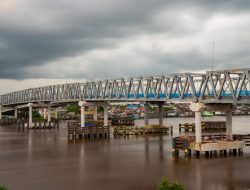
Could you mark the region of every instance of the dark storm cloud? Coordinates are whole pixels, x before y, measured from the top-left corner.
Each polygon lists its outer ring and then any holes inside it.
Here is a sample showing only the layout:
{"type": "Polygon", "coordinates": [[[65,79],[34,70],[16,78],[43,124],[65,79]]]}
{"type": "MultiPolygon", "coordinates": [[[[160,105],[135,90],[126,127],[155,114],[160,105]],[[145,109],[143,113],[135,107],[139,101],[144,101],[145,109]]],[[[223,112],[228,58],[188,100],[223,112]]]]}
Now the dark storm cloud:
{"type": "MultiPolygon", "coordinates": [[[[91,76],[100,77],[107,77],[109,72],[105,72],[104,69],[110,67],[117,69],[112,72],[124,75],[144,73],[149,73],[156,65],[170,71],[182,71],[184,66],[188,70],[194,68],[197,70],[207,68],[207,58],[196,52],[180,54],[175,53],[169,54],[151,52],[149,57],[146,53],[147,65],[143,67],[146,70],[142,71],[143,62],[131,72],[130,67],[126,67],[125,57],[116,57],[109,60],[102,60],[90,59],[91,63],[82,66],[86,69],[80,73],[78,68],[68,69],[70,66],[60,60],[66,58],[73,58],[97,49],[115,49],[121,41],[128,40],[137,36],[164,34],[174,38],[192,34],[202,29],[204,23],[215,14],[243,14],[249,12],[250,2],[246,0],[200,1],[177,1],[143,0],[108,0],[104,1],[98,0],[86,1],[52,0],[24,0],[21,2],[17,0],[3,0],[0,4],[0,78],[20,79],[31,78],[58,78],[62,77],[79,78],[91,78],[91,76]],[[183,10],[189,12],[195,15],[199,29],[194,28],[189,28],[184,21],[181,21],[179,17],[183,10]],[[50,66],[50,62],[60,62],[56,64],[57,68],[50,66]],[[57,74],[56,69],[59,69],[61,73],[57,74]],[[47,70],[40,69],[43,65],[47,70]],[[157,14],[164,13],[162,17],[157,14]]],[[[130,61],[140,61],[135,54],[127,60],[130,61]]],[[[249,48],[242,54],[238,51],[238,55],[242,57],[249,53],[249,48]]],[[[163,69],[154,69],[153,72],[159,72],[163,69]]],[[[222,60],[221,65],[225,64],[222,60]]]]}

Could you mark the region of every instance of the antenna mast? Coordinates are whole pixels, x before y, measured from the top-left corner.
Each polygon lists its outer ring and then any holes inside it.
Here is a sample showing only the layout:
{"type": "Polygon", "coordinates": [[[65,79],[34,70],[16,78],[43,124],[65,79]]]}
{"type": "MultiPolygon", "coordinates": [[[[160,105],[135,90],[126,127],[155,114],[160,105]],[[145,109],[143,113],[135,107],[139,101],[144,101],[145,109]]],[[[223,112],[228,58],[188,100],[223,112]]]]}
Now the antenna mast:
{"type": "Polygon", "coordinates": [[[212,72],[214,69],[214,62],[213,64],[214,60],[214,42],[213,40],[212,53],[212,72]]]}

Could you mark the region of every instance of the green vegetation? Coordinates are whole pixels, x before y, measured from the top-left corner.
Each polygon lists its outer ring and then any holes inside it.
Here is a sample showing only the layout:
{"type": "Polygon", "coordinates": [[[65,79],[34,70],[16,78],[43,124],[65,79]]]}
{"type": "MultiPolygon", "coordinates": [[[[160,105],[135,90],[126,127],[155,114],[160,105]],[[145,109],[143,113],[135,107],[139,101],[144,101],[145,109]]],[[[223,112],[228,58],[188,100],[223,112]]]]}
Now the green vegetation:
{"type": "Polygon", "coordinates": [[[173,107],[171,106],[164,106],[164,110],[166,111],[173,110],[173,107]]]}
{"type": "Polygon", "coordinates": [[[204,111],[203,113],[202,111],[202,116],[213,116],[213,112],[204,111]]]}
{"type": "Polygon", "coordinates": [[[184,186],[176,181],[172,182],[169,181],[168,178],[164,177],[161,182],[159,187],[158,190],[184,190],[184,186]]]}
{"type": "Polygon", "coordinates": [[[118,105],[119,109],[124,110],[126,109],[127,105],[119,105],[119,107],[118,105]]]}
{"type": "Polygon", "coordinates": [[[104,107],[102,106],[98,106],[97,108],[97,112],[104,112],[104,107]]]}
{"type": "MultiPolygon", "coordinates": [[[[33,120],[42,120],[43,118],[39,113],[38,111],[34,110],[32,112],[32,116],[33,120]]],[[[1,190],[1,189],[0,188],[0,190],[1,190]]]]}
{"type": "Polygon", "coordinates": [[[155,108],[151,105],[149,105],[148,109],[149,111],[153,111],[154,109],[155,108]]]}
{"type": "Polygon", "coordinates": [[[68,113],[70,112],[74,112],[76,114],[80,112],[80,107],[77,105],[73,104],[69,104],[66,108],[66,109],[68,113]]]}
{"type": "Polygon", "coordinates": [[[0,190],[10,190],[5,186],[0,184],[0,190]]]}

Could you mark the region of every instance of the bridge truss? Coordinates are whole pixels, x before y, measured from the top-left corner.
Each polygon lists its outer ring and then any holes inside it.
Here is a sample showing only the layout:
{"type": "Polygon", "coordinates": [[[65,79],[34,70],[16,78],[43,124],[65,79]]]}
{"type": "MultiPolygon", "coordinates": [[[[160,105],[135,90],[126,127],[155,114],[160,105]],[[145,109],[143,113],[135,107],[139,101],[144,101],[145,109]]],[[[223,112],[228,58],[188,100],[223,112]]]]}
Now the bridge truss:
{"type": "Polygon", "coordinates": [[[3,106],[12,106],[35,102],[52,102],[56,103],[78,101],[82,100],[89,101],[170,101],[198,102],[209,103],[250,103],[250,69],[244,68],[246,69],[239,69],[219,71],[209,71],[203,74],[191,73],[172,74],[159,76],[155,76],[132,78],[123,78],[116,80],[109,80],[91,81],[83,83],[76,83],[53,85],[23,90],[5,94],[0,96],[0,104],[3,106]]]}

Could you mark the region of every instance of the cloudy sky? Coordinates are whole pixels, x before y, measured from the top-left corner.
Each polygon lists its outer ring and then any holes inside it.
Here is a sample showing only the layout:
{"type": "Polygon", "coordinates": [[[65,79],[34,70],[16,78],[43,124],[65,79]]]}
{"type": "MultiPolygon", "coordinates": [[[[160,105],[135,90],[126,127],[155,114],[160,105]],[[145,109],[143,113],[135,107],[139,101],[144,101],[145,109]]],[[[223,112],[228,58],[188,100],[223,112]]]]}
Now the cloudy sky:
{"type": "Polygon", "coordinates": [[[218,0],[214,1],[192,0],[186,1],[174,0],[52,0],[0,0],[0,94],[20,89],[51,84],[107,78],[119,78],[123,76],[132,76],[184,72],[190,71],[199,72],[211,69],[212,45],[215,41],[214,54],[214,61],[215,69],[221,69],[245,67],[250,67],[250,0],[218,0]]]}

